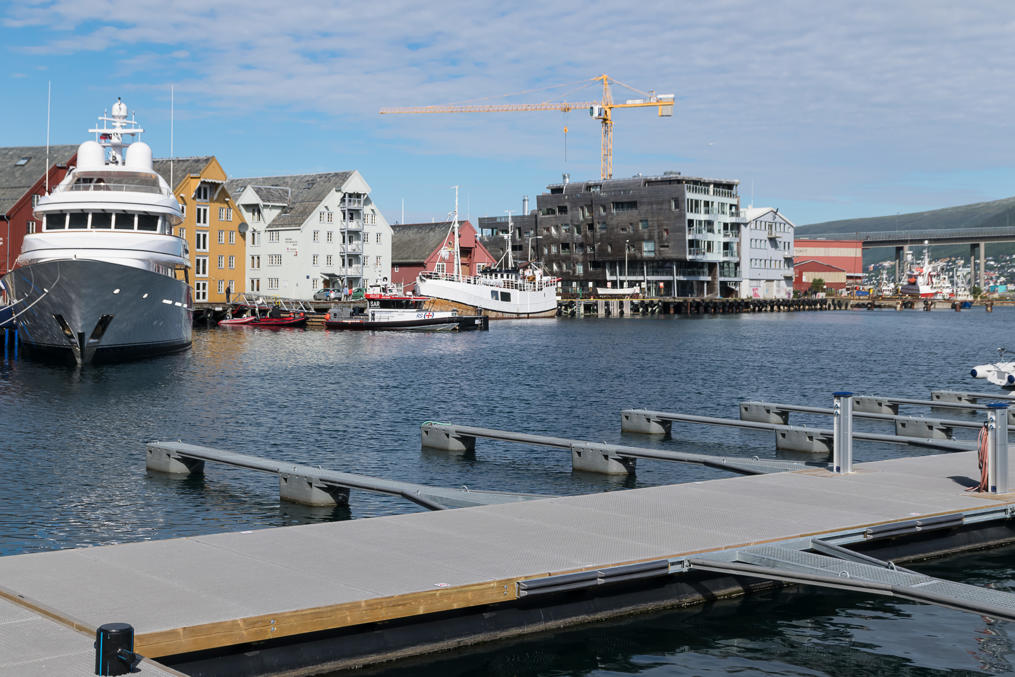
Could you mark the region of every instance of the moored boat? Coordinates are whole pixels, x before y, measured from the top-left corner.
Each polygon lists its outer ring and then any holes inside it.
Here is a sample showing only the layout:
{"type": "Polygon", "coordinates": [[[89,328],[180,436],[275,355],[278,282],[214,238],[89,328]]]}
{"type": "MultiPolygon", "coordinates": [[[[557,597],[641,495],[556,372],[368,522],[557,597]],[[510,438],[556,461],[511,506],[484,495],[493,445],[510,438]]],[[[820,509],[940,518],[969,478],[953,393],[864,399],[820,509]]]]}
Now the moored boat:
{"type": "Polygon", "coordinates": [[[356,330],[445,330],[488,329],[488,317],[460,315],[457,310],[444,311],[431,309],[426,303],[430,300],[425,297],[400,294],[376,293],[366,293],[362,303],[334,307],[328,312],[324,324],[327,329],[356,330]]]}
{"type": "MultiPolygon", "coordinates": [[[[466,276],[461,274],[461,258],[459,246],[458,201],[456,190],[455,208],[452,213],[453,255],[453,273],[426,271],[420,273],[416,281],[416,291],[421,296],[434,299],[436,309],[454,309],[488,316],[492,318],[525,318],[552,317],[556,315],[558,278],[546,276],[538,266],[532,263],[524,267],[509,267],[505,269],[484,269],[478,275],[466,276]]],[[[506,251],[511,251],[510,242],[506,251]]]]}
{"type": "Polygon", "coordinates": [[[308,322],[310,312],[301,302],[295,301],[291,302],[283,300],[266,301],[261,298],[249,299],[245,299],[236,305],[235,310],[231,311],[229,316],[218,322],[218,326],[244,326],[273,328],[290,327],[305,327],[308,322]]]}
{"type": "Polygon", "coordinates": [[[20,339],[27,353],[71,359],[78,364],[145,357],[188,349],[191,344],[193,306],[190,286],[184,278],[190,265],[186,242],[171,232],[183,220],[182,211],[169,185],[153,168],[151,147],[141,141],[125,142],[143,132],[133,117],[128,120],[126,107],[119,99],[109,115],[98,118],[103,126],[90,130],[97,139],[79,145],[76,165],[50,194],[40,198],[34,212],[41,231],[27,235],[13,269],[3,278],[19,325],[20,339]]]}

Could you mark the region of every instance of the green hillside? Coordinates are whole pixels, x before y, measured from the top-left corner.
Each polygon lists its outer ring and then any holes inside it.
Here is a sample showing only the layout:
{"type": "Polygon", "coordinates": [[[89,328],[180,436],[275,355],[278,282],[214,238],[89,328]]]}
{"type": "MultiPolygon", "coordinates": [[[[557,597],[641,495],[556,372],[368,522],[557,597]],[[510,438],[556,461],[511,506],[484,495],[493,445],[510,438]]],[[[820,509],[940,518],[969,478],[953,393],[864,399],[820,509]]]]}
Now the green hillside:
{"type": "MultiPolygon", "coordinates": [[[[797,226],[796,237],[850,237],[860,232],[878,232],[898,230],[918,230],[1003,227],[1015,225],[1015,197],[993,201],[970,204],[929,211],[886,216],[840,220],[797,226]]],[[[932,259],[955,256],[969,257],[969,245],[950,245],[931,248],[932,259]]],[[[864,265],[892,259],[894,255],[893,248],[878,248],[864,251],[864,265]]],[[[1015,242],[987,245],[987,256],[1015,254],[1015,242]]]]}

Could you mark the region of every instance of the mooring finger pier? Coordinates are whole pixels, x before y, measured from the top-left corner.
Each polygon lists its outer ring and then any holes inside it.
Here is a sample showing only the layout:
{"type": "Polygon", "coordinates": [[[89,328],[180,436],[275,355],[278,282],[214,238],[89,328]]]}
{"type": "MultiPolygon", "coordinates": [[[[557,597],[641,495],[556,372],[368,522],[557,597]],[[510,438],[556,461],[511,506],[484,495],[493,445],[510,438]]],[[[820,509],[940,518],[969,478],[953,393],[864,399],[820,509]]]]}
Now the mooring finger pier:
{"type": "MultiPolygon", "coordinates": [[[[729,466],[744,476],[586,495],[550,497],[428,487],[273,461],[179,442],[150,442],[145,455],[154,472],[212,473],[217,463],[280,476],[280,498],[300,501],[320,495],[287,489],[281,478],[347,501],[345,490],[385,491],[428,506],[432,511],[405,515],[0,557],[0,608],[40,629],[44,642],[14,644],[0,656],[0,674],[22,674],[40,656],[73,656],[101,625],[120,622],[133,626],[134,652],[157,662],[140,664],[152,674],[233,675],[349,667],[631,613],[706,602],[783,582],[844,589],[920,601],[1015,621],[1015,594],[935,579],[893,563],[1015,541],[1015,468],[1008,463],[1007,402],[984,408],[986,441],[976,449],[870,462],[853,461],[852,395],[840,392],[834,399],[831,460],[781,466],[777,459],[758,459],[757,465],[729,466]],[[969,491],[982,481],[978,460],[983,452],[989,464],[986,491],[969,491]]],[[[465,446],[449,453],[475,453],[475,438],[484,437],[601,457],[575,470],[605,472],[626,461],[703,463],[706,456],[627,446],[590,447],[581,441],[430,422],[421,429],[422,440],[445,433],[465,446]]]]}

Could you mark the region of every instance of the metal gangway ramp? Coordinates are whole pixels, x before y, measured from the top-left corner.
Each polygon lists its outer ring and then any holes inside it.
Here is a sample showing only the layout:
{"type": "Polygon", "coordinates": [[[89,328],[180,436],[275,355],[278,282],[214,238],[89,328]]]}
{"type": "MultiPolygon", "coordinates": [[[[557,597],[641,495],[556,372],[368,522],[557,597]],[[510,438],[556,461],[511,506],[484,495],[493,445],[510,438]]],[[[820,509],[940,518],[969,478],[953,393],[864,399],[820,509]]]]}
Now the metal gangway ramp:
{"type": "Polygon", "coordinates": [[[1010,621],[1015,620],[1015,593],[953,582],[922,574],[816,539],[811,544],[816,553],[774,545],[759,546],[739,550],[727,562],[716,558],[690,558],[685,562],[688,569],[749,576],[771,580],[901,598],[990,616],[1010,621]]]}

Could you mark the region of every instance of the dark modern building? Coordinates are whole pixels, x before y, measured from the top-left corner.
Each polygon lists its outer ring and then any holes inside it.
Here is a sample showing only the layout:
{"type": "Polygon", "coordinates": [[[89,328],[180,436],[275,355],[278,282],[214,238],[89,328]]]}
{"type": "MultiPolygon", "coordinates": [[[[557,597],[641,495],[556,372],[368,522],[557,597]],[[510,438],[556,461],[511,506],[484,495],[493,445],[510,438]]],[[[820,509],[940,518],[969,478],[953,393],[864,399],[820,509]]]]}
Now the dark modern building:
{"type": "Polygon", "coordinates": [[[599,287],[638,287],[646,296],[735,296],[739,294],[741,226],[747,221],[741,215],[737,180],[683,176],[677,172],[667,172],[660,176],[574,182],[549,185],[546,193],[537,196],[536,232],[533,245],[547,273],[563,278],[562,292],[589,294],[599,287]]]}

